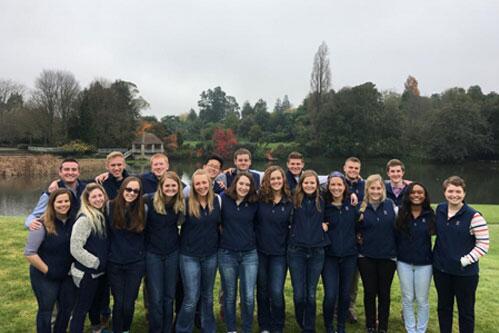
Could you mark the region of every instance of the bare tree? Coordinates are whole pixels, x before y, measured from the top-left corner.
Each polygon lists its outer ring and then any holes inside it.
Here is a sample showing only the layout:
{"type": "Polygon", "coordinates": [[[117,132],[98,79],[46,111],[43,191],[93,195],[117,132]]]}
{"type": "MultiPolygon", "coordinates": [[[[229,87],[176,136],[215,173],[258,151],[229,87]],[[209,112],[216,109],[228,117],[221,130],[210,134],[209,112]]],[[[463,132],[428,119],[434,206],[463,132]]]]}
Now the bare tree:
{"type": "Polygon", "coordinates": [[[318,130],[317,118],[321,111],[325,94],[330,90],[331,84],[331,74],[329,58],[329,51],[326,43],[323,41],[319,47],[314,57],[313,69],[311,76],[310,84],[312,99],[312,104],[310,109],[312,117],[312,123],[315,129],[318,130]]]}
{"type": "Polygon", "coordinates": [[[15,82],[11,80],[0,79],[0,122],[3,122],[3,118],[5,113],[9,111],[9,107],[12,101],[16,98],[23,97],[25,90],[24,86],[15,82]]]}

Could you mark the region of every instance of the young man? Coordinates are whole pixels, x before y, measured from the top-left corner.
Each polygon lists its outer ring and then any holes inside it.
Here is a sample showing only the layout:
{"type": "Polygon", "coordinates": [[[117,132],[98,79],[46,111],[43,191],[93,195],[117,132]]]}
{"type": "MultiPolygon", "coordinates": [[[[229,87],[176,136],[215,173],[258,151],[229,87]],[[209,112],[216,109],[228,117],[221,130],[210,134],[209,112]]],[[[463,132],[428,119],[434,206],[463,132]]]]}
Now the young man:
{"type": "MultiPolygon", "coordinates": [[[[66,158],[60,164],[58,173],[60,180],[56,182],[57,188],[61,188],[64,187],[70,190],[72,194],[71,203],[71,213],[75,215],[78,211],[80,206],[80,197],[86,185],[86,183],[78,179],[80,175],[80,170],[78,160],[71,158],[66,158]]],[[[41,227],[41,223],[39,219],[43,214],[47,206],[50,193],[47,191],[42,193],[37,204],[31,213],[27,217],[24,224],[27,229],[34,222],[33,228],[41,227]]]]}
{"type": "Polygon", "coordinates": [[[295,151],[290,153],[287,158],[287,165],[286,176],[288,185],[290,189],[293,193],[298,183],[300,177],[303,171],[305,163],[303,156],[301,153],[295,151]]]}
{"type": "Polygon", "coordinates": [[[217,176],[215,180],[218,185],[217,190],[220,192],[215,192],[219,193],[231,186],[233,180],[238,173],[244,171],[248,171],[252,174],[255,185],[258,190],[260,186],[260,173],[250,170],[251,164],[251,160],[252,156],[250,150],[243,148],[238,148],[234,153],[234,165],[236,166],[236,170],[232,169],[228,172],[223,173],[217,176]]]}
{"type": "Polygon", "coordinates": [[[361,161],[356,157],[350,157],[346,159],[344,164],[343,169],[347,182],[349,186],[349,191],[356,194],[358,199],[359,203],[361,203],[364,197],[365,182],[360,175],[361,167],[361,161]]]}
{"type": "Polygon", "coordinates": [[[145,173],[140,176],[145,194],[156,192],[157,188],[158,182],[161,177],[164,173],[168,171],[169,167],[169,162],[168,157],[162,153],[158,153],[151,156],[150,161],[150,165],[151,171],[145,173]]]}
{"type": "Polygon", "coordinates": [[[407,187],[407,185],[411,183],[411,181],[403,179],[405,172],[405,166],[400,160],[396,159],[391,159],[386,166],[387,175],[389,180],[385,181],[386,191],[387,197],[394,201],[397,206],[401,206],[403,195],[407,187]]]}
{"type": "Polygon", "coordinates": [[[102,182],[102,186],[103,186],[110,200],[115,198],[122,183],[124,179],[128,177],[129,175],[126,169],[126,165],[125,158],[122,152],[114,151],[107,155],[106,160],[106,168],[108,171],[108,176],[106,180],[102,182]]]}

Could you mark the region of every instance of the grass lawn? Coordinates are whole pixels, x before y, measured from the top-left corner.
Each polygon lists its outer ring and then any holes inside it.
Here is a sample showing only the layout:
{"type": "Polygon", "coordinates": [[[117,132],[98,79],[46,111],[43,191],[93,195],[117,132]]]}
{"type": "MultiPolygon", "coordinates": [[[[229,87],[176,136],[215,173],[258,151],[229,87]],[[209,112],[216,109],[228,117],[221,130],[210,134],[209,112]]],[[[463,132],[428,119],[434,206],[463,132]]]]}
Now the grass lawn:
{"type": "MultiPolygon", "coordinates": [[[[0,332],[35,332],[36,301],[30,286],[27,261],[22,257],[27,233],[23,228],[23,217],[0,217],[1,268],[0,273],[0,332]]],[[[499,332],[499,251],[495,245],[494,239],[499,238],[499,225],[490,225],[492,244],[490,253],[481,262],[480,281],[478,289],[476,308],[476,332],[483,333],[499,332]]],[[[391,315],[389,324],[391,332],[404,332],[403,325],[400,317],[401,301],[398,279],[395,277],[392,288],[392,294],[391,315]]],[[[286,284],[286,323],[285,332],[300,332],[294,320],[294,309],[292,301],[292,292],[288,273],[288,280],[286,284]]],[[[138,299],[132,330],[132,332],[147,332],[147,328],[143,310],[142,297],[138,299]]],[[[348,325],[347,328],[349,333],[364,332],[364,324],[362,304],[362,288],[360,287],[357,303],[357,311],[360,320],[358,324],[348,325]]],[[[430,323],[428,332],[438,332],[438,326],[436,310],[436,293],[432,285],[430,297],[430,323]]],[[[318,290],[317,307],[317,332],[324,332],[322,321],[322,284],[320,282],[318,290]]],[[[492,216],[487,213],[488,206],[476,206],[482,211],[489,221],[499,222],[499,214],[495,211],[492,216]]],[[[224,324],[218,321],[218,332],[224,332],[224,324]]],[[[457,313],[455,319],[455,332],[457,332],[457,313]]],[[[218,294],[219,284],[218,279],[215,294],[218,294]]],[[[254,332],[257,332],[256,317],[255,318],[254,332]]],[[[219,307],[217,303],[215,309],[217,315],[219,307]]]]}

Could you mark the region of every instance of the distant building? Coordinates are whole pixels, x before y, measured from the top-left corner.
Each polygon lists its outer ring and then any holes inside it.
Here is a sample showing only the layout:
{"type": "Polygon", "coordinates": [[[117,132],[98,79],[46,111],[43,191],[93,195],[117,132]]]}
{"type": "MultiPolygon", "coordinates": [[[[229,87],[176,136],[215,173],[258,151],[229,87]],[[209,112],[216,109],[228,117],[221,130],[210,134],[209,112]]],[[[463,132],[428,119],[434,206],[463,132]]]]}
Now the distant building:
{"type": "Polygon", "coordinates": [[[145,132],[142,135],[132,142],[132,147],[131,151],[132,155],[136,158],[145,158],[156,153],[164,153],[164,145],[161,139],[160,139],[155,135],[151,133],[145,132]]]}

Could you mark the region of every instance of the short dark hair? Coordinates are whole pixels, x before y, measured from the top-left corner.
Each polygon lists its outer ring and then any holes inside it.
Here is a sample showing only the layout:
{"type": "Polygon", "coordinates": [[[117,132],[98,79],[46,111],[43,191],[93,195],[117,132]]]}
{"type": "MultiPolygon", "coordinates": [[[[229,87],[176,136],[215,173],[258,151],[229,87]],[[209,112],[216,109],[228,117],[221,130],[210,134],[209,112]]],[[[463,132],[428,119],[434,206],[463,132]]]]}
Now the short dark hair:
{"type": "Polygon", "coordinates": [[[299,159],[303,161],[304,161],[304,158],[302,154],[298,152],[294,151],[290,153],[289,154],[287,158],[287,162],[288,161],[291,159],[299,159]]]}
{"type": "Polygon", "coordinates": [[[223,159],[220,155],[213,153],[206,158],[204,163],[205,165],[209,163],[210,160],[215,160],[219,162],[220,164],[220,168],[224,167],[223,166],[223,159]]]}
{"type": "Polygon", "coordinates": [[[386,165],[386,171],[388,172],[390,168],[391,167],[400,166],[403,172],[404,171],[405,173],[405,166],[403,162],[401,160],[397,159],[392,159],[388,161],[386,165]]]}
{"type": "Polygon", "coordinates": [[[350,161],[351,162],[357,163],[361,164],[361,160],[359,158],[352,156],[350,157],[345,160],[345,164],[350,161]]]}
{"type": "Polygon", "coordinates": [[[251,161],[252,158],[252,155],[250,151],[248,149],[244,148],[239,148],[234,152],[233,157],[234,161],[239,155],[248,155],[251,161]]]}
{"type": "Polygon", "coordinates": [[[60,164],[59,169],[60,170],[61,170],[64,163],[69,163],[67,162],[76,163],[78,166],[79,169],[79,162],[74,158],[65,158],[65,160],[64,158],[60,164]]]}

